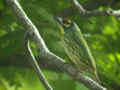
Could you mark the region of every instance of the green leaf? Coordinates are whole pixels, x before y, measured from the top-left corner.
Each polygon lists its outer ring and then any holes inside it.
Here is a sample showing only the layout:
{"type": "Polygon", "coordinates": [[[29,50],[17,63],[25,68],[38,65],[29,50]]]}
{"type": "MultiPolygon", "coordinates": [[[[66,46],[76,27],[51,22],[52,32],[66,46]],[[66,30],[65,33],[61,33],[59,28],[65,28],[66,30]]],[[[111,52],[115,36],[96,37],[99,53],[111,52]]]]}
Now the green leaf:
{"type": "Polygon", "coordinates": [[[4,7],[3,0],[0,0],[0,9],[1,11],[4,7]]]}

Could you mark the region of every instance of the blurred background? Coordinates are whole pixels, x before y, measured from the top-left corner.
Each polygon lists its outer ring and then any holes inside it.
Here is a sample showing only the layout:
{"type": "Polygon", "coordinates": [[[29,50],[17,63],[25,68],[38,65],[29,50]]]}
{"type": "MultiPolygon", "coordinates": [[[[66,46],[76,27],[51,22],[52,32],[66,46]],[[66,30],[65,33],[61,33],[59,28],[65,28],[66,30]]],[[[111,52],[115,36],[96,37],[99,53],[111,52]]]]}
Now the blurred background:
{"type": "MultiPolygon", "coordinates": [[[[24,34],[25,30],[24,29],[16,18],[14,14],[12,12],[4,2],[6,0],[0,0],[0,90],[45,90],[43,86],[38,79],[36,75],[31,69],[26,66],[27,61],[24,61],[25,59],[24,44],[23,45],[24,39],[24,34]]],[[[120,17],[106,16],[88,17],[72,16],[71,19],[78,24],[84,34],[90,48],[96,60],[97,68],[98,73],[101,80],[108,89],[109,90],[119,90],[120,88],[120,68],[119,70],[120,64],[120,17]],[[93,22],[91,24],[89,20],[93,22]]],[[[60,34],[57,26],[53,18],[57,13],[61,12],[64,8],[68,8],[71,5],[69,1],[70,0],[20,0],[20,2],[23,8],[29,17],[39,30],[40,33],[48,47],[52,52],[66,60],[66,61],[69,60],[62,47],[60,43],[60,39],[59,36],[60,34]]],[[[72,80],[70,77],[63,73],[58,72],[54,72],[53,70],[42,69],[44,70],[42,70],[50,84],[51,84],[54,90],[89,90],[81,84],[78,83],[72,80]]],[[[116,9],[114,10],[120,9],[120,0],[77,0],[86,8],[84,9],[91,10],[96,9],[100,10],[109,9],[116,9]]],[[[33,51],[37,57],[37,55],[34,49],[34,44],[32,44],[33,51]]]]}

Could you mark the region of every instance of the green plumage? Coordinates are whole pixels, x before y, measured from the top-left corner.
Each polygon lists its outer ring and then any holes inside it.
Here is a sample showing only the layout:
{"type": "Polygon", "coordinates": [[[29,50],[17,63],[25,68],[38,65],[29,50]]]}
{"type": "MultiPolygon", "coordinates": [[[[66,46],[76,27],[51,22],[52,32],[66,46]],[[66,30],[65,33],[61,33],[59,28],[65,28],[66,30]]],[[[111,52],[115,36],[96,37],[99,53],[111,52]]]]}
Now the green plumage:
{"type": "Polygon", "coordinates": [[[61,35],[61,39],[62,43],[61,43],[64,48],[66,53],[72,62],[73,63],[74,63],[77,68],[81,70],[80,71],[84,73],[89,73],[86,75],[93,76],[94,76],[97,81],[99,81],[99,79],[97,75],[96,68],[96,66],[94,58],[91,53],[86,41],[83,36],[82,33],[77,25],[78,24],[73,23],[70,21],[64,21],[63,19],[59,18],[57,18],[57,22],[59,27],[60,27],[61,35]],[[86,70],[82,70],[82,68],[87,68],[86,70]]]}

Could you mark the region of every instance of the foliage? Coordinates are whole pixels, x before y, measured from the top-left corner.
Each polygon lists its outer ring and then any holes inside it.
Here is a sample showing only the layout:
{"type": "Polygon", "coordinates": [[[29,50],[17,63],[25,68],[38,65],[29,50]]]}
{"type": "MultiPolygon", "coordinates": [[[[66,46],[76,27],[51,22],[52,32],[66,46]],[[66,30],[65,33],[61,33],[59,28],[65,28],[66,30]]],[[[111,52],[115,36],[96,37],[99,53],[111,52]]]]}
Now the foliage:
{"type": "MultiPolygon", "coordinates": [[[[120,21],[119,17],[111,17],[113,16],[107,17],[103,16],[99,17],[93,17],[85,18],[78,16],[74,16],[70,18],[77,23],[80,27],[82,31],[85,35],[85,37],[90,47],[95,58],[96,58],[97,68],[99,75],[105,86],[111,90],[119,90],[120,86],[120,72],[119,68],[120,64],[120,47],[119,49],[120,43],[120,34],[119,30],[120,26],[120,21]],[[90,19],[93,23],[91,24],[88,19],[90,19]]],[[[47,0],[21,0],[20,2],[28,16],[38,28],[40,33],[45,41],[45,42],[50,50],[66,60],[69,60],[62,47],[60,44],[59,32],[57,27],[53,18],[56,14],[65,8],[69,7],[71,5],[69,1],[67,0],[51,0],[53,1],[47,0]]],[[[24,44],[23,46],[24,38],[24,29],[16,18],[13,14],[12,12],[3,1],[4,0],[0,0],[0,63],[4,60],[8,61],[14,59],[23,61],[21,60],[26,57],[24,57],[24,44]],[[19,55],[21,58],[19,60],[19,55]]],[[[20,68],[12,67],[14,66],[8,66],[6,67],[2,65],[0,69],[0,90],[7,90],[7,88],[11,88],[8,90],[27,90],[40,89],[44,90],[42,85],[39,81],[34,72],[31,73],[31,70],[24,67],[20,68]]],[[[44,73],[48,80],[55,90],[77,90],[81,88],[81,90],[89,90],[82,85],[83,84],[80,85],[72,80],[67,76],[63,73],[57,73],[45,70],[44,69],[44,73]]],[[[95,7],[100,10],[106,8],[109,3],[107,1],[109,0],[91,0],[91,1],[96,3],[98,7],[95,7]]],[[[88,0],[78,0],[87,8],[92,7],[94,3],[86,3],[90,1],[88,0]]],[[[119,9],[120,4],[120,0],[114,0],[111,8],[119,9]]],[[[14,62],[10,61],[12,62],[10,63],[16,63],[14,62]]],[[[34,49],[34,44],[33,47],[34,49]]]]}

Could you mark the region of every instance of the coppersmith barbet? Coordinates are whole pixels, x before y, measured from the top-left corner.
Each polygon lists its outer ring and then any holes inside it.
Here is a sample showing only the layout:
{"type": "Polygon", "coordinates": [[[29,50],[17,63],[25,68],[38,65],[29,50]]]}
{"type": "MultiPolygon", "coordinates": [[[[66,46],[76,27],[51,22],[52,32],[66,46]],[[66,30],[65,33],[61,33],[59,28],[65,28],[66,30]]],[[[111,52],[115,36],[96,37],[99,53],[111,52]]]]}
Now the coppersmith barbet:
{"type": "Polygon", "coordinates": [[[88,76],[92,76],[93,79],[99,82],[100,82],[100,81],[97,74],[96,70],[96,66],[94,58],[91,53],[91,52],[83,35],[80,29],[76,23],[75,22],[71,22],[71,20],[66,18],[62,19],[64,18],[59,17],[55,17],[55,19],[59,27],[61,34],[60,33],[61,38],[61,42],[63,47],[64,47],[66,53],[70,59],[73,64],[80,70],[80,72],[87,74],[88,76]],[[82,71],[83,66],[84,68],[85,66],[86,70],[83,69],[82,71]]]}

